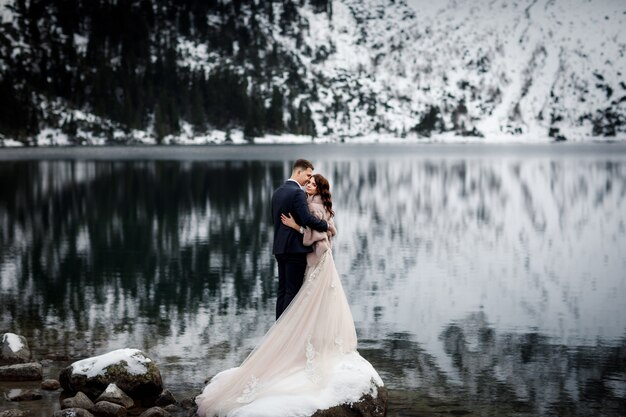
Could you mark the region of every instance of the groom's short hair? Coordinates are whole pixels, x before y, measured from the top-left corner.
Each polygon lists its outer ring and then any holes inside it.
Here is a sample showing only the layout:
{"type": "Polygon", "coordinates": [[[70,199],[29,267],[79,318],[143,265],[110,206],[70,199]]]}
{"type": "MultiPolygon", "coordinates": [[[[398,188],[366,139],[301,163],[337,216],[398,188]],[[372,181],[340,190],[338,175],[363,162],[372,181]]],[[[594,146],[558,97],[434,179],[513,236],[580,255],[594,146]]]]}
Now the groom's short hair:
{"type": "Polygon", "coordinates": [[[305,159],[299,159],[294,162],[292,169],[292,171],[295,171],[299,169],[304,170],[305,170],[309,169],[314,170],[313,164],[309,161],[305,159]]]}

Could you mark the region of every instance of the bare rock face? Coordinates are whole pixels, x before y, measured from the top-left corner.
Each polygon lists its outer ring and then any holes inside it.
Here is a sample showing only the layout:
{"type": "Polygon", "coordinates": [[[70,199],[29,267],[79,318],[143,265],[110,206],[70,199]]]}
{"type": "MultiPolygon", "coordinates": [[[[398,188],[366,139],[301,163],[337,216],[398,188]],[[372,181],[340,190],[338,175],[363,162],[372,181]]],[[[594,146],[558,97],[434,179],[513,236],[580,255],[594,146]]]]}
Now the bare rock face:
{"type": "Polygon", "coordinates": [[[102,355],[85,359],[74,363],[63,370],[59,376],[59,380],[64,390],[71,392],[80,391],[95,399],[104,392],[109,385],[113,383],[130,397],[145,404],[153,404],[158,395],[163,391],[162,381],[159,369],[154,362],[138,349],[121,349],[102,355]]]}
{"type": "Polygon", "coordinates": [[[106,389],[96,400],[97,403],[101,401],[106,401],[123,406],[127,409],[133,407],[134,401],[120,389],[114,384],[110,384],[106,389]]]}
{"type": "Polygon", "coordinates": [[[93,412],[98,416],[103,417],[123,417],[127,415],[127,411],[125,407],[111,402],[105,401],[101,401],[95,404],[93,412]]]}
{"type": "Polygon", "coordinates": [[[344,404],[324,410],[319,410],[311,417],[386,417],[388,393],[385,387],[378,387],[378,392],[375,398],[370,395],[365,395],[357,402],[350,404],[344,404]]]}
{"type": "Polygon", "coordinates": [[[94,407],[94,403],[82,392],[78,392],[74,397],[64,399],[61,405],[63,409],[70,408],[79,408],[87,410],[92,411],[94,407]]]}
{"type": "Polygon", "coordinates": [[[164,390],[159,396],[156,400],[155,404],[162,407],[173,404],[177,404],[177,402],[175,398],[172,393],[168,390],[164,390]]]}
{"type": "Polygon", "coordinates": [[[42,380],[43,374],[43,369],[41,364],[33,362],[34,363],[26,363],[10,365],[0,366],[0,381],[33,381],[42,380]]]}
{"type": "Polygon", "coordinates": [[[31,353],[25,337],[11,333],[4,333],[1,338],[0,365],[6,365],[24,363],[30,362],[31,358],[31,353]]]}

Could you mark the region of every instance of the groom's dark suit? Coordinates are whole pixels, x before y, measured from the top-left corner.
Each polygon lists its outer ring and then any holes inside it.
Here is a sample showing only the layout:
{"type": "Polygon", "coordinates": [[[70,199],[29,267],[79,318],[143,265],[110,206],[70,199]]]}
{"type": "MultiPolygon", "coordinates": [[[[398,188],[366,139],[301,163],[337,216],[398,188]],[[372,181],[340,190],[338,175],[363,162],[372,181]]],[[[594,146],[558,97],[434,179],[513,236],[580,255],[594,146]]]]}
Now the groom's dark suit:
{"type": "Polygon", "coordinates": [[[277,259],[279,280],[276,309],[276,320],[282,314],[297,293],[302,284],[306,267],[306,254],[312,251],[312,247],[303,245],[303,235],[283,224],[281,220],[281,214],[291,214],[297,224],[310,227],[315,230],[325,232],[328,226],[326,222],[312,215],[308,208],[305,192],[301,188],[297,182],[289,180],[275,190],[272,199],[272,218],[274,226],[274,232],[273,253],[277,259]]]}

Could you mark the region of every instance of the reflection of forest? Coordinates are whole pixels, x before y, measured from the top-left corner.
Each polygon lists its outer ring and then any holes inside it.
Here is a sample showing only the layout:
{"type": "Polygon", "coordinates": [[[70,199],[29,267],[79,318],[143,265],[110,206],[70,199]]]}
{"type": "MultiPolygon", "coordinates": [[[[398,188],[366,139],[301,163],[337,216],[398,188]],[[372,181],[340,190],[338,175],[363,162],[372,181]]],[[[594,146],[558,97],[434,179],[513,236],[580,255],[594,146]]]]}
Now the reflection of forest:
{"type": "Polygon", "coordinates": [[[472,415],[577,416],[623,416],[626,404],[626,338],[610,346],[575,347],[552,344],[548,338],[539,334],[497,333],[489,324],[483,312],[468,314],[465,319],[447,326],[440,335],[445,351],[453,359],[455,375],[448,375],[440,370],[434,357],[410,339],[410,334],[392,334],[382,342],[364,340],[360,342],[360,351],[377,368],[397,401],[410,401],[422,411],[422,415],[442,415],[447,410],[468,410],[472,415]],[[401,390],[406,387],[414,387],[412,393],[401,390]]]}
{"type": "Polygon", "coordinates": [[[107,328],[111,323],[120,331],[134,323],[138,317],[147,317],[156,327],[168,331],[170,312],[195,311],[204,297],[209,297],[224,308],[233,303],[244,306],[252,302],[251,294],[260,286],[261,303],[274,294],[272,260],[267,246],[270,238],[269,201],[273,187],[284,180],[282,165],[270,166],[251,163],[87,162],[5,163],[0,170],[0,240],[2,327],[30,335],[34,329],[53,324],[81,333],[97,330],[101,318],[107,328]],[[234,294],[220,294],[226,280],[234,281],[234,294]]]}

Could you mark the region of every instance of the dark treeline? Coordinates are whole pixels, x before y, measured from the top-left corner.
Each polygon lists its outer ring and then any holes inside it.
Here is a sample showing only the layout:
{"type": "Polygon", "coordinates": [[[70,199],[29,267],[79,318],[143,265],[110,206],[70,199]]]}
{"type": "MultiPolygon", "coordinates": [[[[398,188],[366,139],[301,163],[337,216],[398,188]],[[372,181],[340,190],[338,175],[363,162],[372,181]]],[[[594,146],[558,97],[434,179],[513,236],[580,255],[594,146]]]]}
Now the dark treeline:
{"type": "MultiPolygon", "coordinates": [[[[278,2],[165,0],[159,1],[16,0],[11,6],[14,22],[4,23],[0,35],[0,68],[0,134],[26,141],[44,126],[57,126],[74,139],[80,122],[60,112],[43,111],[41,103],[57,103],[70,109],[85,110],[112,122],[123,130],[153,128],[157,139],[179,132],[182,120],[191,123],[196,132],[204,132],[211,128],[228,129],[236,127],[243,128],[247,138],[268,132],[316,135],[307,101],[297,98],[310,93],[298,72],[298,62],[261,29],[263,22],[278,25],[283,35],[289,36],[294,25],[298,25],[299,17],[294,0],[283,0],[278,2]],[[211,57],[210,69],[185,65],[179,46],[180,40],[189,40],[195,44],[205,44],[211,57]],[[284,79],[281,83],[272,83],[275,75],[284,79]]],[[[315,11],[331,13],[330,0],[310,1],[315,11]]]]}

